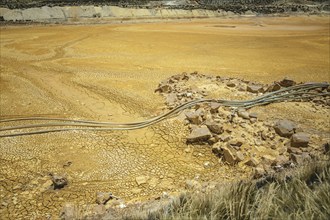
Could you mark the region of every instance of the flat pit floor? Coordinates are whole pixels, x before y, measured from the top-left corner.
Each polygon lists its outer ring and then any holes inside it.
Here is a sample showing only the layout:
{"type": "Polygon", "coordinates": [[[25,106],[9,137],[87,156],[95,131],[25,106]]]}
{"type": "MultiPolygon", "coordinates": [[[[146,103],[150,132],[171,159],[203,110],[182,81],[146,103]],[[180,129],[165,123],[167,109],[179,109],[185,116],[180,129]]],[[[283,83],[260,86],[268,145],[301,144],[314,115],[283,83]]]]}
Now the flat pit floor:
{"type": "MultiPolygon", "coordinates": [[[[24,26],[1,27],[0,117],[29,116],[43,116],[123,122],[143,120],[160,113],[165,106],[163,98],[154,92],[159,82],[170,76],[184,72],[191,72],[240,78],[267,83],[282,79],[286,76],[298,81],[330,81],[329,64],[329,18],[325,17],[263,17],[183,21],[160,23],[128,24],[24,26]]],[[[217,158],[208,147],[187,146],[185,142],[187,130],[180,121],[172,119],[142,130],[107,132],[85,131],[65,132],[0,139],[0,216],[7,218],[42,218],[57,216],[64,203],[71,202],[78,204],[95,204],[96,192],[110,192],[126,201],[154,198],[165,192],[174,192],[184,188],[186,180],[197,178],[202,181],[229,181],[246,176],[250,170],[238,167],[220,166],[217,158]],[[69,185],[61,190],[48,190],[50,172],[68,176],[69,185]],[[136,178],[142,176],[147,180],[145,184],[137,185],[136,178]],[[205,168],[206,161],[213,165],[205,168]]],[[[309,113],[290,105],[276,105],[274,115],[296,117],[303,123],[309,113]]],[[[324,116],[314,116],[309,121],[322,121],[324,116]]]]}

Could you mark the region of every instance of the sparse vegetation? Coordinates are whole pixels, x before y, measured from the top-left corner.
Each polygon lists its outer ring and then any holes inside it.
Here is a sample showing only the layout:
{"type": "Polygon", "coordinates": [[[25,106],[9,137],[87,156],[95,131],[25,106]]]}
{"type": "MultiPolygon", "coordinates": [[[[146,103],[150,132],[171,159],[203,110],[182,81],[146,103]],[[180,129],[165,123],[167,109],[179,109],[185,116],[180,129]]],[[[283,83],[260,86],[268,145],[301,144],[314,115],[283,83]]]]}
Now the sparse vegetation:
{"type": "Polygon", "coordinates": [[[294,176],[283,175],[274,177],[269,177],[265,179],[247,182],[240,182],[236,184],[226,185],[209,193],[193,192],[183,193],[166,206],[155,212],[139,212],[127,214],[124,219],[128,220],[137,219],[319,219],[329,219],[330,215],[330,162],[323,162],[314,165],[310,164],[300,168],[294,176]]]}

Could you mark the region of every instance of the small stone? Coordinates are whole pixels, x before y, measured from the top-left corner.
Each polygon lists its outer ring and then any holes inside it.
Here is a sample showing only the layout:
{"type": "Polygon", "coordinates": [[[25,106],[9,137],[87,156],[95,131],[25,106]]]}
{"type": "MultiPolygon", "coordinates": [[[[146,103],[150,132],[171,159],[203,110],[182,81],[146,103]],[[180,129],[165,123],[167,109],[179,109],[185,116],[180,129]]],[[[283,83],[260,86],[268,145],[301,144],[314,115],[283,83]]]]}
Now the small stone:
{"type": "Polygon", "coordinates": [[[276,147],[278,148],[276,148],[280,155],[285,154],[283,153],[287,152],[287,147],[282,143],[281,143],[276,147]]]}
{"type": "Polygon", "coordinates": [[[243,140],[238,139],[234,139],[229,141],[229,145],[234,146],[235,146],[239,147],[243,145],[243,140]]]}
{"type": "Polygon", "coordinates": [[[273,163],[273,164],[277,165],[281,165],[285,164],[288,160],[285,156],[281,155],[280,155],[279,156],[278,155],[273,163]]]}
{"type": "Polygon", "coordinates": [[[297,84],[296,83],[294,80],[287,78],[285,78],[279,82],[279,86],[280,85],[283,87],[290,87],[297,84]]]}
{"type": "Polygon", "coordinates": [[[187,118],[192,124],[196,124],[197,125],[201,124],[202,120],[201,116],[200,116],[199,112],[195,111],[197,112],[186,112],[185,114],[187,118]]]}
{"type": "Polygon", "coordinates": [[[248,87],[244,84],[239,84],[237,87],[238,91],[242,92],[245,91],[246,91],[246,87],[248,87]]]}
{"type": "Polygon", "coordinates": [[[208,121],[206,122],[205,123],[205,124],[211,132],[212,132],[216,134],[221,134],[225,131],[224,130],[221,124],[211,121],[212,122],[208,121]]]}
{"type": "Polygon", "coordinates": [[[149,179],[148,176],[139,176],[135,178],[136,182],[139,186],[143,184],[147,183],[148,179],[149,179]]]}
{"type": "Polygon", "coordinates": [[[238,162],[243,161],[245,158],[244,154],[242,152],[238,151],[236,153],[236,157],[238,162]]]}
{"type": "Polygon", "coordinates": [[[298,154],[291,153],[290,155],[290,159],[297,164],[301,164],[303,161],[303,159],[301,155],[296,155],[298,154]]]}
{"type": "Polygon", "coordinates": [[[267,164],[273,164],[273,163],[276,159],[276,157],[269,155],[263,155],[262,158],[263,162],[267,164]]]}
{"type": "Polygon", "coordinates": [[[260,93],[264,92],[263,86],[259,85],[248,85],[247,87],[247,91],[253,93],[257,93],[261,92],[260,93]]]}
{"type": "Polygon", "coordinates": [[[210,131],[206,126],[201,126],[203,127],[198,127],[193,129],[191,133],[187,138],[187,142],[190,143],[194,143],[203,141],[207,141],[208,139],[212,137],[212,133],[210,131]]]}
{"type": "Polygon", "coordinates": [[[207,162],[204,162],[203,166],[204,164],[204,168],[210,168],[211,167],[211,163],[209,161],[205,161],[207,162]]]}
{"type": "Polygon", "coordinates": [[[212,145],[214,144],[219,140],[217,138],[213,137],[212,137],[208,139],[208,143],[212,145]]]}
{"type": "Polygon", "coordinates": [[[220,141],[225,142],[229,141],[230,139],[230,135],[223,134],[221,135],[216,136],[218,137],[220,141]]]}
{"type": "Polygon", "coordinates": [[[54,175],[52,176],[52,180],[54,188],[55,189],[60,189],[67,185],[68,183],[67,177],[66,179],[65,177],[58,175],[54,175]]]}
{"type": "Polygon", "coordinates": [[[261,167],[256,167],[254,170],[254,178],[259,178],[263,177],[266,173],[265,169],[261,167]]]}
{"type": "Polygon", "coordinates": [[[164,93],[168,93],[172,91],[172,87],[164,82],[165,83],[161,83],[156,91],[156,92],[159,91],[164,93]]]}
{"type": "Polygon", "coordinates": [[[212,102],[210,105],[210,111],[212,114],[217,113],[219,108],[221,105],[221,104],[216,102],[212,102]]]}
{"type": "Polygon", "coordinates": [[[222,153],[222,151],[220,143],[219,142],[215,144],[212,146],[212,152],[217,155],[223,154],[222,153]]]}
{"type": "Polygon", "coordinates": [[[235,87],[236,85],[234,82],[230,81],[226,83],[226,86],[231,87],[235,87]]]}
{"type": "Polygon", "coordinates": [[[222,147],[222,149],[225,161],[232,165],[235,164],[236,160],[235,153],[234,149],[233,149],[229,147],[222,147]]]}
{"type": "Polygon", "coordinates": [[[268,92],[272,92],[277,91],[281,89],[281,87],[278,83],[274,83],[272,84],[268,87],[266,91],[268,92]]]}
{"type": "Polygon", "coordinates": [[[96,202],[97,204],[101,204],[105,205],[107,202],[113,198],[112,195],[112,193],[98,192],[96,198],[96,202]]]}
{"type": "Polygon", "coordinates": [[[245,163],[245,164],[249,166],[256,167],[259,163],[259,162],[256,158],[252,157],[252,158],[245,163]]]}
{"type": "Polygon", "coordinates": [[[287,150],[288,153],[301,154],[302,152],[300,148],[292,147],[288,147],[287,150]]]}
{"type": "Polygon", "coordinates": [[[249,119],[250,117],[248,112],[244,110],[242,111],[238,111],[238,113],[237,113],[239,117],[243,118],[244,119],[249,119]]]}
{"type": "Polygon", "coordinates": [[[307,133],[299,132],[300,133],[295,133],[297,134],[292,135],[291,140],[291,146],[294,147],[308,147],[309,139],[309,135],[307,133]]]}
{"type": "Polygon", "coordinates": [[[294,132],[296,128],[296,126],[292,121],[288,120],[279,120],[275,123],[274,128],[276,132],[276,133],[282,137],[291,137],[294,132]]]}
{"type": "Polygon", "coordinates": [[[249,117],[252,118],[258,118],[258,114],[254,112],[250,113],[249,112],[249,117]]]}
{"type": "Polygon", "coordinates": [[[201,188],[201,185],[198,181],[194,180],[187,180],[186,183],[185,188],[188,189],[196,189],[201,188]]]}

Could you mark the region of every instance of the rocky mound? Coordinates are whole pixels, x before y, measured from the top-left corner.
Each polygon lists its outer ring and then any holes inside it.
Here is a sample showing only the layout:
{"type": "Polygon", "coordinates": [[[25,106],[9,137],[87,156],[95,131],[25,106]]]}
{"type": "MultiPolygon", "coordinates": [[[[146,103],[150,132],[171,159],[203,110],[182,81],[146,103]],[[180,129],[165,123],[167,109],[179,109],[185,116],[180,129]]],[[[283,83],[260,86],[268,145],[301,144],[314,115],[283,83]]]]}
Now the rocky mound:
{"type": "MultiPolygon", "coordinates": [[[[291,120],[286,118],[275,120],[259,119],[258,114],[251,109],[224,107],[216,102],[209,104],[199,104],[193,109],[185,110],[183,118],[184,122],[191,132],[187,137],[187,145],[201,145],[209,148],[219,157],[220,161],[231,165],[246,166],[254,167],[255,173],[255,177],[258,177],[282,170],[286,167],[292,167],[316,157],[324,152],[324,148],[323,144],[330,140],[323,139],[318,135],[303,130],[300,125],[291,120]]],[[[250,98],[261,94],[279,90],[282,88],[288,88],[297,84],[296,82],[290,79],[284,79],[278,82],[268,85],[232,78],[208,76],[196,73],[189,74],[185,73],[173,76],[160,83],[156,91],[163,95],[166,101],[167,108],[171,109],[184,103],[193,100],[213,96],[223,96],[240,100],[250,98]]],[[[321,108],[330,110],[330,95],[324,95],[315,97],[308,100],[321,108]]],[[[322,89],[316,89],[310,92],[317,94],[322,93],[326,94],[330,91],[330,87],[322,89]]]]}

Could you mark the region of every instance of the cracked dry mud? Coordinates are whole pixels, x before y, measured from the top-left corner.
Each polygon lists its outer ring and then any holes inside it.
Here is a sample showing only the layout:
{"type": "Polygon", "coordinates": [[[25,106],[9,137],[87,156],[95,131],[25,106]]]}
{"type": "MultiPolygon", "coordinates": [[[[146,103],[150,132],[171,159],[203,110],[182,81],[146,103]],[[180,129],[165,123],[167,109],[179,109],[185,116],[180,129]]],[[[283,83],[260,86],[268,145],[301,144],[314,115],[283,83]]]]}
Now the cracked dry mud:
{"type": "MultiPolygon", "coordinates": [[[[164,99],[154,91],[159,82],[174,74],[197,71],[207,74],[236,77],[268,83],[288,76],[298,81],[329,81],[329,22],[327,18],[317,17],[291,18],[254,18],[193,21],[189,23],[184,22],[147,24],[68,26],[31,26],[1,27],[1,86],[0,117],[29,116],[46,116],[121,122],[139,121],[161,113],[165,107],[164,99]],[[224,28],[229,25],[236,28],[224,28]]],[[[199,177],[200,181],[230,181],[248,176],[252,169],[245,166],[229,166],[218,162],[219,158],[207,147],[187,145],[186,140],[189,130],[178,117],[141,130],[104,132],[88,131],[62,132],[0,139],[0,215],[6,218],[56,218],[63,204],[70,202],[77,204],[95,204],[96,192],[110,192],[126,201],[147,199],[157,197],[164,192],[175,192],[183,188],[187,180],[199,177]],[[50,173],[65,174],[70,182],[61,190],[49,190],[50,173]],[[136,177],[148,177],[145,184],[137,184],[136,177]],[[207,161],[211,166],[204,166],[207,161]]],[[[329,118],[324,109],[317,110],[308,104],[285,103],[255,108],[261,118],[273,119],[286,117],[295,119],[304,127],[312,127],[320,131],[320,135],[329,134],[329,118]]],[[[236,96],[228,90],[220,94],[209,95],[233,100],[236,96]]]]}

